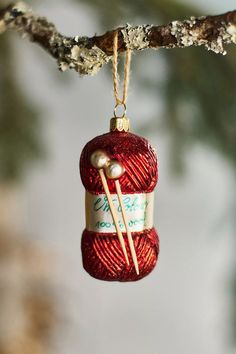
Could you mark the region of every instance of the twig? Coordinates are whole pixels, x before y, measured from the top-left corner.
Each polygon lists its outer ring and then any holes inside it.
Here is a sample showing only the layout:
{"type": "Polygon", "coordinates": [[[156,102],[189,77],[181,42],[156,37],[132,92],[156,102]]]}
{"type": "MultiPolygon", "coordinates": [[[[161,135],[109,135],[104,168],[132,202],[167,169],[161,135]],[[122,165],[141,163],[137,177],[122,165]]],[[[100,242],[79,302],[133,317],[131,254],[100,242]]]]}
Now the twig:
{"type": "Polygon", "coordinates": [[[10,30],[15,30],[32,41],[37,43],[51,54],[58,62],[60,70],[64,71],[69,68],[73,69],[83,75],[91,75],[96,74],[101,67],[110,60],[113,52],[113,44],[114,32],[118,31],[118,51],[122,52],[129,48],[132,50],[140,50],[148,48],[182,48],[192,46],[204,46],[208,49],[217,53],[226,54],[224,47],[225,44],[236,43],[236,10],[221,15],[213,16],[206,16],[198,18],[190,17],[190,19],[182,21],[174,21],[164,26],[142,25],[133,27],[129,25],[112,30],[100,36],[88,37],[81,36],[71,37],[64,36],[58,32],[54,24],[50,23],[45,17],[39,17],[32,12],[28,5],[23,2],[17,2],[10,5],[6,8],[0,11],[0,33],[10,30]]]}

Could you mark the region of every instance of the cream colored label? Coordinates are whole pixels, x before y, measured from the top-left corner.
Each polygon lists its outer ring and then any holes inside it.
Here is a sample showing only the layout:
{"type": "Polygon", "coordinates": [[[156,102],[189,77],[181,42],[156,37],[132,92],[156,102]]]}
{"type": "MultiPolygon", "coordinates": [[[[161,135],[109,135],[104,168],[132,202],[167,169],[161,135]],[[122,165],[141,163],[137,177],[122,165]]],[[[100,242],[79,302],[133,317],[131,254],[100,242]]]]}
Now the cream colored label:
{"type": "MultiPolygon", "coordinates": [[[[130,194],[126,194],[122,195],[129,226],[131,232],[137,232],[154,227],[153,226],[153,214],[154,192],[150,193],[130,194]]],[[[105,194],[93,195],[86,191],[86,229],[90,231],[105,233],[115,233],[116,231],[110,210],[109,204],[105,194]]],[[[119,225],[122,232],[126,232],[123,220],[120,206],[118,198],[116,194],[112,194],[112,200],[118,216],[119,225]]]]}

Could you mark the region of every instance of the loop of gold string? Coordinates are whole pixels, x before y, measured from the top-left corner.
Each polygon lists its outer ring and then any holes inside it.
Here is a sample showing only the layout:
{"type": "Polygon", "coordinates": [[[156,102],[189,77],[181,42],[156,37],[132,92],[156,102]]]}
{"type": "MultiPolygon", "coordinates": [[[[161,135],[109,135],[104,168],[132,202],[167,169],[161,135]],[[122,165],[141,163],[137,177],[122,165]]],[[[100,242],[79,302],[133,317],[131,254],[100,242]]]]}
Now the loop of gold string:
{"type": "Polygon", "coordinates": [[[126,50],[126,54],[124,70],[123,91],[123,95],[122,100],[119,96],[119,86],[118,65],[118,32],[116,31],[114,35],[113,50],[113,75],[114,93],[116,102],[116,106],[117,105],[121,104],[126,105],[127,98],[128,94],[128,90],[130,75],[130,69],[131,57],[132,51],[129,49],[126,50]]]}

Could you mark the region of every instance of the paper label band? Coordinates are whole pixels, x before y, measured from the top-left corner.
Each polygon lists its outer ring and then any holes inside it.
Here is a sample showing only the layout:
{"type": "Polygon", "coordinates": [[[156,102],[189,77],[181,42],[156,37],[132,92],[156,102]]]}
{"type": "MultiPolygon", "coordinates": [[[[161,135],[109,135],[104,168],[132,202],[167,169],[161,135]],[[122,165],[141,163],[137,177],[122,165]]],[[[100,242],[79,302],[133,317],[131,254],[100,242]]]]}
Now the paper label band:
{"type": "MultiPolygon", "coordinates": [[[[151,193],[125,194],[122,196],[128,220],[129,227],[131,232],[139,232],[153,227],[153,216],[154,194],[153,192],[151,193]]],[[[89,231],[104,233],[116,233],[116,232],[107,198],[105,194],[94,195],[86,191],[85,201],[86,219],[86,229],[89,231]]],[[[120,206],[118,198],[116,194],[112,194],[112,200],[116,210],[119,222],[119,225],[122,232],[126,232],[125,226],[123,220],[120,206]]]]}

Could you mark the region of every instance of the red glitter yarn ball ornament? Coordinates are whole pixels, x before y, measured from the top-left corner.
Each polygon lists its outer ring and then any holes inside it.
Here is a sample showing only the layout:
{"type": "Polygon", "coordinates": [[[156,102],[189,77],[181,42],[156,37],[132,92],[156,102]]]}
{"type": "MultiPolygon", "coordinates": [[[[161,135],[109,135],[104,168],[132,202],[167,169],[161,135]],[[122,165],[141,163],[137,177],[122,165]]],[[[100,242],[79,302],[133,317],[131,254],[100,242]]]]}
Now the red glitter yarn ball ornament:
{"type": "MultiPolygon", "coordinates": [[[[111,132],[96,137],[87,143],[82,152],[80,160],[80,171],[82,182],[86,190],[86,227],[83,233],[81,242],[83,266],[88,273],[95,278],[108,281],[118,281],[125,282],[138,280],[148,275],[154,269],[159,253],[159,239],[152,220],[153,206],[153,192],[158,179],[157,157],[154,150],[146,139],[121,129],[117,129],[120,125],[115,124],[111,132]],[[128,265],[123,254],[119,240],[113,224],[110,219],[110,210],[108,206],[101,178],[99,172],[91,163],[91,156],[97,149],[105,152],[110,160],[115,160],[122,164],[125,171],[119,181],[132,233],[132,237],[139,267],[139,275],[136,271],[133,263],[126,232],[122,230],[124,240],[130,264],[128,265]]],[[[114,179],[107,179],[107,184],[115,206],[117,201],[115,183],[114,179]]],[[[119,207],[117,203],[117,211],[119,207]]]]}

